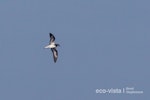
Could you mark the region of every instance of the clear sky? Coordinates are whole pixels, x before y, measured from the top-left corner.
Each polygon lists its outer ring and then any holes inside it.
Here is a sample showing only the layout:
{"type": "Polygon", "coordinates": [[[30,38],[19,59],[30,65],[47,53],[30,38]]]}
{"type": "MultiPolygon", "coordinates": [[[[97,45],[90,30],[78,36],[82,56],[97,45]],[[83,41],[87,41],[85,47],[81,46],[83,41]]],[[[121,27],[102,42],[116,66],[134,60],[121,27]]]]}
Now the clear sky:
{"type": "Polygon", "coordinates": [[[150,68],[150,0],[0,0],[0,100],[111,100],[150,100],[149,92],[150,82],[149,74],[150,68]],[[58,48],[59,57],[56,64],[54,63],[51,50],[43,48],[49,43],[49,32],[52,32],[56,38],[56,42],[62,46],[58,48]],[[127,87],[134,88],[134,91],[143,91],[143,94],[103,93],[96,93],[96,89],[122,89],[127,87]]]}

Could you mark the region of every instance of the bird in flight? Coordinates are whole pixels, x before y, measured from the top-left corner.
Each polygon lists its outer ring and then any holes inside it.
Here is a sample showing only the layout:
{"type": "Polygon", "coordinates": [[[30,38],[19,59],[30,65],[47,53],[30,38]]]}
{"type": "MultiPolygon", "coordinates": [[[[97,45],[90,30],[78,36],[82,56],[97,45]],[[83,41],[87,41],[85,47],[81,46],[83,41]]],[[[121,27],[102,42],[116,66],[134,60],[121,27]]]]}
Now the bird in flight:
{"type": "Polygon", "coordinates": [[[55,38],[53,34],[51,33],[49,33],[50,39],[49,45],[45,46],[45,48],[50,48],[53,54],[54,62],[56,63],[58,56],[58,52],[56,48],[57,46],[61,46],[60,45],[55,43],[54,40],[55,42],[55,38]]]}

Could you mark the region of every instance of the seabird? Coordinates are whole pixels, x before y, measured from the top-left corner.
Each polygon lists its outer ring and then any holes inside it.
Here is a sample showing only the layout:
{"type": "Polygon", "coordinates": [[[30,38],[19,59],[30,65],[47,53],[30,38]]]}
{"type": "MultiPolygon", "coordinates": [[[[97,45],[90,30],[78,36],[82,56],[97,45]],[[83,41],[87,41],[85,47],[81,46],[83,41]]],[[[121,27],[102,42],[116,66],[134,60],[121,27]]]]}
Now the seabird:
{"type": "Polygon", "coordinates": [[[58,56],[58,52],[56,48],[57,46],[61,46],[59,44],[55,44],[54,40],[55,42],[55,38],[53,34],[51,33],[49,33],[50,39],[49,45],[45,46],[45,48],[50,48],[53,54],[54,62],[56,63],[58,56]]]}

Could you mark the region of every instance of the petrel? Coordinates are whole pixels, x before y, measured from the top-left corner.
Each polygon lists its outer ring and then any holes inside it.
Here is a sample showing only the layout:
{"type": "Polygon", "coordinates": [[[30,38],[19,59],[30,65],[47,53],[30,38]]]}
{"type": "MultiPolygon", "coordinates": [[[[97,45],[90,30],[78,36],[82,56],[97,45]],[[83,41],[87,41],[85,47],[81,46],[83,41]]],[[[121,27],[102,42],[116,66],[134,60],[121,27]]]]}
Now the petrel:
{"type": "Polygon", "coordinates": [[[58,52],[56,48],[57,46],[61,46],[59,44],[55,44],[54,40],[55,42],[55,38],[53,34],[51,33],[49,33],[50,39],[49,45],[45,46],[45,48],[50,48],[53,54],[54,62],[56,63],[58,56],[58,52]]]}

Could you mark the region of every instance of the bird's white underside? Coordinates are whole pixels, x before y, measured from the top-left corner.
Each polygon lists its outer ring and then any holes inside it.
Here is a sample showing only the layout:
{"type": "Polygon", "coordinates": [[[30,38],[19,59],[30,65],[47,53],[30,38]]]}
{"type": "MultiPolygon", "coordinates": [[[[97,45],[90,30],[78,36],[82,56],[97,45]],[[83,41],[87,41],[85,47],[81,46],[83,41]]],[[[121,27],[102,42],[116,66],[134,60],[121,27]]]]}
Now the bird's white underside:
{"type": "Polygon", "coordinates": [[[44,48],[55,48],[56,47],[54,42],[51,43],[44,48]]]}
{"type": "Polygon", "coordinates": [[[53,48],[57,47],[53,44],[52,44],[45,46],[45,48],[53,48]]]}

